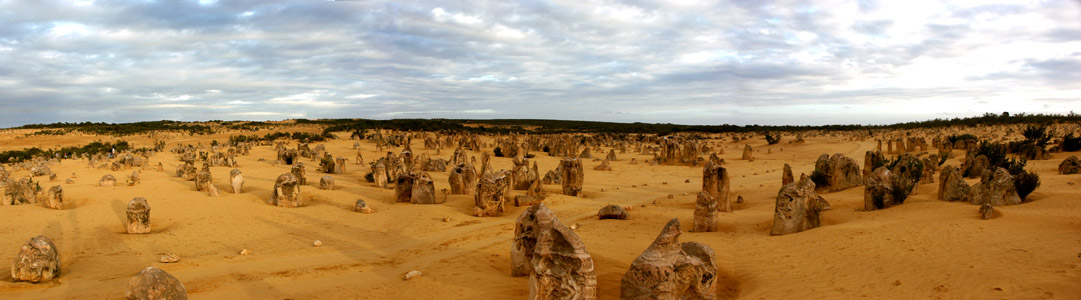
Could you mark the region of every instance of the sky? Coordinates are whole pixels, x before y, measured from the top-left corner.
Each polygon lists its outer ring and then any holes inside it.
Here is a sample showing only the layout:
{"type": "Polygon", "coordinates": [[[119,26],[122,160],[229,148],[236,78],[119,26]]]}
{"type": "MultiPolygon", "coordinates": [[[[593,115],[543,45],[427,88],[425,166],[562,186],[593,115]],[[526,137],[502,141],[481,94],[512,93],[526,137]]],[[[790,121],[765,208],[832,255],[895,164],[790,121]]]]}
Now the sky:
{"type": "Polygon", "coordinates": [[[106,0],[0,0],[0,127],[57,122],[128,122],[154,120],[278,120],[294,118],[454,118],[471,119],[524,118],[689,124],[784,125],[881,124],[1006,112],[1057,113],[1081,112],[1081,0],[1019,1],[974,0],[928,1],[643,1],[442,1],[106,0]]]}

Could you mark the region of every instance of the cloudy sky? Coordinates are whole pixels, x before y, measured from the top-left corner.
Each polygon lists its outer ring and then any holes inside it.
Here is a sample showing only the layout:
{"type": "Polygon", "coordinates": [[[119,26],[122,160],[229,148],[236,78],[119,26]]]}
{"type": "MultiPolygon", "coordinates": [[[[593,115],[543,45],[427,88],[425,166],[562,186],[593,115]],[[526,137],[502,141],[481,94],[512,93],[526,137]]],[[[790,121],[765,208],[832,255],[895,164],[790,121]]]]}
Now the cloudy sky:
{"type": "Polygon", "coordinates": [[[224,120],[277,120],[291,118],[533,118],[693,124],[875,124],[1000,112],[1064,113],[1081,108],[1081,1],[921,1],[645,1],[471,1],[421,2],[397,1],[147,0],[0,0],[0,127],[61,121],[224,120]]]}

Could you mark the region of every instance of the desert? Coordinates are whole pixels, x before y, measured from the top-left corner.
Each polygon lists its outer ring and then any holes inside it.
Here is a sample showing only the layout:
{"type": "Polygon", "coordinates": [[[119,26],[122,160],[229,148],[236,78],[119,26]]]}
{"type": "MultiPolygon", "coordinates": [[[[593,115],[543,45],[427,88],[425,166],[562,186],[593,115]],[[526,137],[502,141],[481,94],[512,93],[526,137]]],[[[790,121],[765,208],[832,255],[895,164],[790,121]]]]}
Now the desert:
{"type": "Polygon", "coordinates": [[[644,134],[424,131],[380,129],[341,131],[317,122],[277,122],[199,122],[207,130],[193,135],[180,129],[152,130],[129,135],[97,134],[74,128],[3,130],[0,140],[5,154],[32,147],[64,148],[97,142],[128,145],[130,150],[59,159],[36,156],[20,162],[4,156],[7,179],[0,231],[0,262],[17,262],[18,249],[33,236],[48,237],[59,256],[57,273],[35,283],[17,280],[14,272],[0,274],[0,296],[11,299],[110,299],[123,298],[134,275],[165,271],[184,287],[187,297],[214,299],[523,299],[606,299],[667,296],[724,299],[972,298],[985,299],[1069,299],[1081,296],[1079,245],[1081,214],[1079,175],[1067,174],[1078,152],[1056,135],[1023,169],[1038,175],[1039,186],[1016,203],[995,202],[985,220],[979,200],[942,200],[947,180],[975,191],[998,175],[988,170],[980,176],[919,170],[893,174],[885,167],[862,173],[872,158],[913,163],[933,155],[926,168],[969,167],[979,142],[1025,142],[1022,132],[1032,128],[1059,133],[1078,132],[1078,122],[1057,122],[1045,127],[1028,124],[873,130],[644,134]],[[572,297],[541,293],[574,285],[595,294],[572,297]],[[40,187],[27,200],[13,192],[24,177],[40,187]],[[53,185],[62,187],[61,207],[49,207],[53,185]],[[394,179],[379,183],[371,173],[398,169],[394,179]],[[666,269],[681,275],[665,279],[639,275],[666,269]],[[574,251],[557,246],[562,239],[573,239],[574,251]],[[590,263],[566,270],[566,259],[590,263]],[[578,158],[581,153],[609,153],[602,158],[578,158]],[[558,184],[539,175],[557,170],[558,184]],[[476,172],[475,179],[451,179],[464,172],[476,172]],[[800,199],[798,207],[780,202],[784,199],[800,199]],[[473,180],[471,189],[452,186],[473,180]],[[838,174],[816,180],[814,173],[838,174]],[[43,165],[49,173],[32,174],[43,165]]]}

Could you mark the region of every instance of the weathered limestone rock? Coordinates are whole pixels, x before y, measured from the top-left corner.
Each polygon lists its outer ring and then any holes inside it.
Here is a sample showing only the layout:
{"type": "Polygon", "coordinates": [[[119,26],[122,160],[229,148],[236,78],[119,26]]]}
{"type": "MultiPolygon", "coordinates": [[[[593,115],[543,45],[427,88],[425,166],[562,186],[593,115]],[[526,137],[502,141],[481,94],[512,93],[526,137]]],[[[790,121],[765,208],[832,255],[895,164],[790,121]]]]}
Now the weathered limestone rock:
{"type": "Polygon", "coordinates": [[[207,194],[212,197],[218,197],[221,195],[218,187],[210,183],[207,187],[207,194]]]}
{"type": "Polygon", "coordinates": [[[583,149],[581,153],[578,157],[584,159],[592,159],[591,151],[589,147],[587,147],[583,149]]]}
{"type": "Polygon", "coordinates": [[[953,202],[957,201],[970,202],[968,198],[970,195],[970,187],[963,179],[962,173],[958,167],[948,165],[943,167],[940,173],[938,194],[937,195],[937,199],[953,202]]]}
{"type": "Polygon", "coordinates": [[[712,232],[718,230],[718,201],[708,193],[704,191],[700,191],[697,196],[696,206],[694,212],[692,232],[712,232]]]}
{"type": "Polygon", "coordinates": [[[150,217],[150,211],[151,209],[146,199],[142,197],[133,198],[128,204],[126,211],[127,218],[126,229],[127,233],[132,234],[143,234],[151,232],[150,217]]]}
{"type": "Polygon", "coordinates": [[[57,248],[51,239],[44,236],[37,236],[30,239],[21,247],[14,260],[11,267],[11,276],[14,281],[26,281],[34,283],[51,280],[60,276],[60,259],[57,248]]]}
{"type": "Polygon", "coordinates": [[[7,205],[33,204],[38,202],[37,198],[37,194],[40,189],[39,183],[34,182],[29,178],[21,178],[18,182],[8,177],[6,184],[4,204],[7,205]]]}
{"type": "Polygon", "coordinates": [[[530,300],[565,299],[576,299],[589,300],[596,299],[597,283],[593,261],[584,244],[579,238],[574,231],[560,223],[551,211],[542,207],[536,211],[536,241],[531,259],[532,271],[530,275],[530,300]]]}
{"type": "Polygon", "coordinates": [[[609,219],[613,219],[626,220],[630,218],[629,214],[623,207],[616,205],[611,204],[601,208],[598,212],[597,215],[600,220],[609,219]]]}
{"type": "Polygon", "coordinates": [[[439,204],[443,203],[436,198],[434,183],[428,173],[423,171],[418,173],[412,185],[412,188],[410,202],[413,204],[439,204]]]}
{"type": "Polygon", "coordinates": [[[451,194],[471,194],[475,192],[477,181],[477,174],[472,164],[467,162],[460,163],[451,170],[448,180],[449,182],[451,194]]]}
{"type": "Polygon", "coordinates": [[[594,170],[606,171],[610,171],[613,169],[612,168],[608,160],[606,159],[607,160],[603,160],[601,164],[594,167],[594,170]]]}
{"type": "Polygon", "coordinates": [[[30,174],[32,177],[49,175],[53,173],[52,172],[48,166],[44,164],[41,164],[33,166],[30,169],[30,174]]]}
{"type": "Polygon", "coordinates": [[[139,170],[134,170],[128,177],[128,182],[127,182],[129,186],[133,186],[139,183],[140,183],[140,179],[139,170]]]}
{"type": "Polygon", "coordinates": [[[512,161],[514,165],[513,169],[510,171],[512,188],[516,190],[523,190],[528,189],[530,185],[535,178],[530,169],[529,160],[523,158],[515,157],[512,161]]]}
{"type": "Polygon", "coordinates": [[[320,177],[319,189],[326,190],[333,190],[334,188],[334,178],[331,176],[327,175],[320,177]]]}
{"type": "Polygon", "coordinates": [[[509,189],[509,180],[505,172],[501,172],[488,173],[480,178],[475,196],[475,201],[474,216],[480,217],[487,216],[500,216],[505,210],[506,194],[509,189]]]}
{"type": "Polygon", "coordinates": [[[815,183],[802,174],[800,180],[794,183],[782,187],[777,195],[775,214],[771,235],[781,235],[794,233],[818,227],[821,225],[820,216],[822,212],[830,209],[829,203],[815,192],[815,183]]]}
{"type": "Polygon", "coordinates": [[[789,164],[785,163],[783,168],[782,179],[782,186],[794,182],[794,179],[793,174],[791,168],[789,164]]]}
{"type": "Polygon", "coordinates": [[[243,189],[244,182],[244,178],[241,171],[238,169],[234,169],[230,171],[230,184],[233,194],[241,193],[243,189]]]}
{"type": "Polygon", "coordinates": [[[899,204],[902,203],[910,195],[915,192],[916,187],[921,180],[925,169],[927,169],[921,160],[912,154],[905,153],[898,156],[897,161],[891,170],[891,175],[894,176],[893,181],[895,195],[893,201],[899,204]]]}
{"type": "Polygon", "coordinates": [[[856,161],[839,153],[831,155],[823,154],[817,159],[814,172],[821,174],[824,178],[829,191],[831,192],[838,191],[853,187],[858,186],[862,183],[862,175],[856,161]]]}
{"type": "Polygon", "coordinates": [[[60,210],[64,210],[63,203],[63,189],[61,185],[56,185],[49,189],[46,195],[46,197],[43,203],[44,207],[60,210]]]}
{"type": "Polygon", "coordinates": [[[105,174],[99,181],[99,186],[103,187],[108,186],[115,186],[115,185],[117,181],[115,177],[111,174],[105,174]]]}
{"type": "Polygon", "coordinates": [[[325,153],[322,157],[319,164],[319,171],[326,173],[334,173],[336,168],[336,163],[334,157],[329,153],[325,153]]]}
{"type": "Polygon", "coordinates": [[[396,179],[395,190],[396,202],[411,202],[412,198],[413,184],[416,178],[416,173],[400,173],[396,179]]]}
{"type": "Polygon", "coordinates": [[[752,147],[748,144],[746,144],[742,153],[742,155],[741,159],[743,160],[747,160],[752,161],[754,160],[752,147]]]}
{"type": "Polygon", "coordinates": [[[130,279],[128,285],[125,295],[128,300],[187,300],[186,287],[176,278],[161,269],[152,266],[144,269],[130,279]]]}
{"type": "Polygon", "coordinates": [[[730,179],[726,168],[722,167],[718,160],[710,160],[705,163],[703,170],[703,178],[702,191],[707,192],[710,196],[714,198],[717,203],[717,208],[719,211],[728,212],[732,211],[731,201],[729,197],[730,191],[730,179]]]}
{"type": "Polygon", "coordinates": [[[863,176],[867,176],[871,174],[878,166],[882,166],[886,164],[886,159],[884,155],[880,151],[866,151],[863,169],[863,176]]]}
{"type": "Polygon", "coordinates": [[[188,163],[179,164],[176,172],[178,177],[183,178],[188,181],[194,181],[196,177],[197,170],[192,164],[188,163]]]}
{"type": "Polygon", "coordinates": [[[582,162],[577,158],[564,158],[561,162],[561,166],[562,174],[561,174],[563,193],[570,196],[581,196],[582,192],[582,187],[584,176],[582,162]]]}
{"type": "Polygon", "coordinates": [[[621,280],[621,299],[714,299],[716,293],[714,284],[717,277],[717,269],[714,261],[715,253],[709,246],[694,242],[680,244],[678,240],[681,232],[678,219],[671,219],[652,244],[631,263],[631,267],[621,280]]]}
{"type": "Polygon", "coordinates": [[[1081,160],[1079,160],[1077,156],[1070,156],[1062,161],[1058,167],[1059,174],[1076,174],[1081,173],[1081,160]]]}
{"type": "Polygon", "coordinates": [[[299,185],[307,185],[306,177],[306,173],[304,164],[300,162],[296,162],[291,169],[291,173],[293,174],[297,181],[299,185]]]}
{"type": "Polygon", "coordinates": [[[292,173],[286,173],[281,175],[276,179],[273,192],[269,202],[270,204],[282,207],[298,207],[303,206],[299,182],[296,176],[292,173]]]}
{"type": "Polygon", "coordinates": [[[195,184],[197,191],[208,191],[209,187],[213,184],[212,181],[212,176],[210,172],[206,171],[199,171],[196,176],[195,184]]]}
{"type": "Polygon", "coordinates": [[[982,175],[984,170],[990,170],[991,168],[989,160],[986,156],[982,154],[974,157],[970,155],[967,155],[963,163],[962,162],[961,170],[965,178],[977,178],[982,175]]]}
{"type": "Polygon", "coordinates": [[[986,203],[981,204],[979,209],[979,213],[982,219],[991,219],[993,216],[994,211],[993,206],[988,202],[984,202],[986,203]]]}
{"type": "Polygon", "coordinates": [[[868,211],[873,210],[886,208],[900,203],[895,201],[894,197],[895,193],[895,185],[894,180],[895,176],[884,166],[880,166],[865,178],[864,189],[864,210],[868,211]]]}
{"type": "Polygon", "coordinates": [[[608,153],[605,158],[605,161],[617,161],[617,157],[614,149],[610,149],[608,153]]]}
{"type": "Polygon", "coordinates": [[[989,203],[993,206],[1000,206],[1020,204],[1022,202],[1013,183],[1013,178],[1005,168],[998,168],[989,176],[981,177],[981,183],[972,186],[969,199],[972,204],[982,205],[984,203],[989,203]]]}
{"type": "Polygon", "coordinates": [[[354,210],[357,212],[368,214],[372,213],[372,210],[366,203],[363,199],[358,199],[355,204],[354,210]]]}
{"type": "Polygon", "coordinates": [[[387,171],[385,164],[377,161],[372,167],[372,173],[374,184],[378,187],[384,188],[388,188],[389,186],[387,171]]]}
{"type": "Polygon", "coordinates": [[[511,251],[512,276],[527,276],[531,274],[533,270],[531,261],[534,253],[534,248],[537,241],[538,227],[536,214],[539,209],[548,209],[542,204],[536,204],[528,208],[521,213],[517,219],[515,227],[515,236],[512,244],[511,251]]]}

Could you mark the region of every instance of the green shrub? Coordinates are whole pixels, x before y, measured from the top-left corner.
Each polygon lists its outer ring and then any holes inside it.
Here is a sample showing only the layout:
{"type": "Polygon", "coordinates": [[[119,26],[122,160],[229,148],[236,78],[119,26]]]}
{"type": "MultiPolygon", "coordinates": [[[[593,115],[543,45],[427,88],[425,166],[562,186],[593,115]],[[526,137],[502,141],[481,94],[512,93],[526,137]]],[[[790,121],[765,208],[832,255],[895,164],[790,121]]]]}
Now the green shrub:
{"type": "Polygon", "coordinates": [[[1069,152],[1077,151],[1081,150],[1081,137],[1075,137],[1073,133],[1068,133],[1070,134],[1065,135],[1062,141],[1062,150],[1069,152]]]}
{"type": "Polygon", "coordinates": [[[781,140],[781,134],[779,133],[773,133],[767,132],[764,134],[766,140],[769,145],[773,145],[779,143],[781,140]]]}
{"type": "Polygon", "coordinates": [[[1053,132],[1049,132],[1046,126],[1042,125],[1029,125],[1022,133],[1026,140],[1032,142],[1037,146],[1042,147],[1047,145],[1051,139],[1053,132]]]}
{"type": "Polygon", "coordinates": [[[1039,176],[1035,172],[1023,171],[1018,174],[1014,175],[1014,184],[1020,198],[1023,200],[1040,185],[1040,181],[1039,176]]]}
{"type": "Polygon", "coordinates": [[[493,153],[495,157],[503,157],[504,155],[501,148],[500,147],[496,147],[493,149],[493,153]]]}

